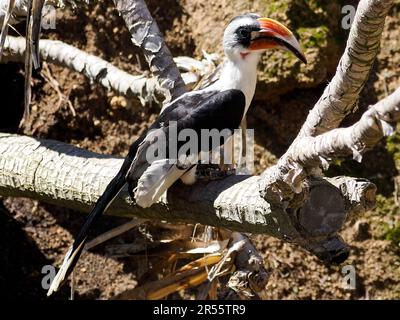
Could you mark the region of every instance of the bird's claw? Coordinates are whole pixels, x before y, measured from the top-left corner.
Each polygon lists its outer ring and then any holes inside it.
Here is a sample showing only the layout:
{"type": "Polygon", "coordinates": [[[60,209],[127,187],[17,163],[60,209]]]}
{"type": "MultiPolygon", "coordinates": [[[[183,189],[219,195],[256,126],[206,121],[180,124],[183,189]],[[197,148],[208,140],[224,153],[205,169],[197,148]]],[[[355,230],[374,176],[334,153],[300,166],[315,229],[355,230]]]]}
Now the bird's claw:
{"type": "Polygon", "coordinates": [[[229,176],[234,175],[236,172],[235,168],[228,166],[221,166],[217,164],[200,164],[197,166],[196,175],[196,180],[207,181],[219,180],[229,176]]]}

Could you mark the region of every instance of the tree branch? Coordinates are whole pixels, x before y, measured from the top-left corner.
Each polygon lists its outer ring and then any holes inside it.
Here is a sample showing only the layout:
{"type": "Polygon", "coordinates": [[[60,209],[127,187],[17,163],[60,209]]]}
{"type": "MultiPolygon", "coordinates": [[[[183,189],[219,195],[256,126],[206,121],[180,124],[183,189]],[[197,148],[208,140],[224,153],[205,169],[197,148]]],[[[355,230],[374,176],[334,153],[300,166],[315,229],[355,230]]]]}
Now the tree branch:
{"type": "Polygon", "coordinates": [[[370,108],[363,115],[360,120],[353,125],[347,128],[341,128],[335,129],[315,137],[304,137],[296,140],[285,154],[281,157],[276,165],[266,170],[263,174],[264,178],[263,183],[261,188],[263,197],[264,195],[268,201],[279,201],[292,198],[294,193],[300,193],[303,189],[303,183],[307,176],[315,174],[319,175],[318,168],[327,169],[331,160],[352,155],[356,161],[361,161],[363,153],[373,147],[382,137],[391,135],[393,131],[392,123],[400,121],[400,88],[393,93],[370,108]]]}
{"type": "MultiPolygon", "coordinates": [[[[263,181],[261,187],[261,194],[269,201],[275,202],[284,201],[300,207],[307,196],[307,176],[321,176],[321,168],[327,168],[329,159],[352,155],[361,160],[359,155],[366,149],[374,145],[383,136],[377,132],[372,133],[375,129],[367,125],[368,120],[363,121],[358,125],[345,129],[331,130],[337,128],[346,115],[354,111],[359,95],[367,80],[372,66],[380,47],[380,41],[386,16],[394,0],[360,0],[345,51],[339,63],[336,74],[315,106],[310,112],[297,137],[276,165],[266,170],[263,174],[263,181]],[[373,134],[375,138],[369,139],[368,134],[373,134]],[[352,145],[349,143],[362,143],[352,145]],[[357,138],[350,135],[356,134],[357,138]]],[[[368,111],[363,117],[367,119],[371,117],[379,123],[380,118],[368,111]]],[[[392,107],[396,105],[395,101],[391,101],[392,107]]]]}
{"type": "MultiPolygon", "coordinates": [[[[380,38],[385,10],[389,8],[388,0],[363,0],[360,4],[358,13],[346,51],[333,82],[313,111],[321,120],[310,114],[303,131],[300,136],[275,166],[269,169],[261,176],[250,177],[232,176],[220,181],[198,183],[192,187],[183,187],[178,183],[169,190],[167,202],[160,202],[147,209],[132,205],[126,191],[122,192],[110,208],[110,213],[128,216],[136,216],[147,219],[160,219],[175,222],[200,223],[244,232],[268,234],[284,240],[300,244],[324,260],[339,261],[348,250],[338,234],[349,212],[365,210],[372,205],[375,189],[371,184],[351,179],[330,182],[322,179],[305,179],[315,173],[315,168],[324,167],[331,158],[351,154],[359,155],[389,132],[387,122],[398,121],[398,91],[369,110],[358,123],[349,128],[333,130],[315,138],[306,136],[332,129],[324,124],[327,117],[333,125],[351,111],[369,71],[379,45],[374,46],[374,29],[380,38]],[[363,28],[372,23],[373,38],[368,39],[363,28]],[[345,85],[343,91],[339,92],[339,84],[345,85]],[[354,36],[359,36],[363,42],[358,43],[354,36]],[[318,120],[322,129],[312,123],[318,120]],[[372,46],[372,54],[367,52],[368,46],[372,46]],[[329,114],[337,114],[330,119],[329,114]],[[332,104],[325,101],[337,101],[332,104]],[[308,188],[302,188],[305,182],[308,188]],[[367,59],[358,63],[361,58],[367,59]]],[[[122,160],[89,152],[60,142],[42,140],[0,133],[0,194],[7,196],[26,196],[83,211],[88,211],[121,166],[122,160]]],[[[153,72],[161,82],[163,88],[169,90],[173,99],[187,90],[159,31],[143,1],[114,1],[133,36],[133,42],[142,48],[153,72]]],[[[101,72],[91,72],[95,80],[103,76],[101,72]]],[[[107,74],[112,66],[108,64],[105,69],[107,74]]],[[[77,61],[68,63],[76,68],[77,61]]]]}
{"type": "Polygon", "coordinates": [[[345,51],[340,61],[335,75],[319,100],[309,114],[299,134],[299,137],[310,136],[315,136],[338,127],[344,118],[356,109],[358,97],[366,82],[370,73],[373,63],[380,49],[380,42],[385,22],[385,19],[395,0],[360,0],[354,21],[351,28],[345,51]]]}
{"type": "MultiPolygon", "coordinates": [[[[96,82],[104,87],[128,98],[138,97],[142,105],[154,101],[159,103],[158,99],[165,93],[160,87],[156,78],[145,75],[132,75],[116,67],[110,63],[104,60],[63,42],[55,40],[41,39],[39,48],[40,57],[43,61],[71,69],[84,75],[92,82],[96,82]]],[[[207,57],[201,61],[191,58],[182,56],[174,58],[179,68],[186,73],[181,74],[187,85],[195,85],[205,77],[213,72],[215,68],[214,59],[218,59],[215,56],[207,57]]],[[[8,36],[4,46],[5,51],[1,62],[24,62],[25,48],[26,47],[24,38],[8,36]]]]}
{"type": "Polygon", "coordinates": [[[343,196],[345,201],[345,209],[349,216],[353,218],[367,211],[375,208],[376,204],[376,193],[377,189],[376,185],[365,179],[359,178],[351,178],[343,176],[338,176],[340,177],[327,178],[327,180],[338,188],[343,196]]]}
{"type": "Polygon", "coordinates": [[[156,23],[153,19],[146,5],[143,0],[113,0],[116,7],[125,21],[127,27],[132,35],[132,42],[142,50],[152,72],[156,76],[161,87],[166,90],[167,96],[167,100],[174,99],[186,92],[186,88],[182,78],[174,62],[171,54],[165,43],[164,39],[156,23]]]}
{"type": "MultiPolygon", "coordinates": [[[[258,187],[262,179],[258,176],[232,176],[218,181],[196,183],[192,188],[178,183],[169,190],[167,201],[158,203],[147,209],[132,205],[126,189],[119,195],[109,209],[108,213],[131,217],[136,216],[142,218],[164,220],[172,222],[198,223],[214,226],[223,227],[242,232],[268,234],[286,241],[295,242],[316,253],[324,243],[333,241],[338,246],[346,247],[338,238],[337,233],[346,219],[345,204],[339,189],[326,181],[318,180],[311,188],[312,192],[307,202],[310,205],[296,211],[286,210],[279,206],[266,202],[260,195],[258,187]],[[312,221],[313,229],[307,230],[308,221],[312,221]],[[325,201],[320,204],[321,198],[325,201]]],[[[0,133],[0,195],[7,196],[29,197],[39,200],[87,212],[102,193],[109,182],[115,175],[122,163],[122,159],[98,154],[57,141],[36,139],[24,136],[0,133]]]]}
{"type": "MultiPolygon", "coordinates": [[[[132,75],[114,66],[110,63],[102,59],[92,55],[60,41],[42,39],[40,42],[40,55],[42,60],[62,66],[83,74],[91,81],[97,82],[109,90],[112,90],[119,94],[129,98],[134,97],[138,97],[143,105],[147,102],[156,100],[157,95],[163,94],[156,79],[142,75],[132,75]]],[[[25,39],[21,37],[14,37],[8,36],[5,43],[3,62],[23,62],[25,53],[25,39]]]]}
{"type": "Polygon", "coordinates": [[[0,31],[1,29],[0,36],[0,61],[3,54],[4,44],[6,37],[8,33],[9,22],[11,18],[15,3],[15,0],[9,0],[7,11],[3,8],[5,6],[4,3],[0,3],[0,12],[4,10],[5,15],[4,16],[1,23],[0,24],[0,31]]]}
{"type": "Polygon", "coordinates": [[[299,140],[289,151],[285,156],[303,166],[309,168],[321,166],[325,168],[329,160],[352,155],[354,159],[360,162],[365,151],[369,150],[381,139],[385,136],[393,135],[394,129],[391,124],[400,121],[400,88],[393,93],[370,108],[362,116],[360,120],[353,125],[347,128],[340,128],[332,130],[316,137],[306,137],[299,140]]]}

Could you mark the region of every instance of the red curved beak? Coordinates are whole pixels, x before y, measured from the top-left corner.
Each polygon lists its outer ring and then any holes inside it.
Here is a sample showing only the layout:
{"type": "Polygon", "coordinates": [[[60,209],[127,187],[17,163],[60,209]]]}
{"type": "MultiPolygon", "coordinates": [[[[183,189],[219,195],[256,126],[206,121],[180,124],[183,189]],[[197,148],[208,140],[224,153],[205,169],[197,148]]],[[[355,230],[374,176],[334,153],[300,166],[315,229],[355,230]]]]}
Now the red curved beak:
{"type": "Polygon", "coordinates": [[[304,63],[308,63],[305,56],[297,39],[289,29],[279,22],[275,20],[268,18],[259,18],[258,21],[260,25],[260,31],[253,33],[251,44],[249,49],[253,51],[279,48],[287,50],[291,52],[304,63]]]}

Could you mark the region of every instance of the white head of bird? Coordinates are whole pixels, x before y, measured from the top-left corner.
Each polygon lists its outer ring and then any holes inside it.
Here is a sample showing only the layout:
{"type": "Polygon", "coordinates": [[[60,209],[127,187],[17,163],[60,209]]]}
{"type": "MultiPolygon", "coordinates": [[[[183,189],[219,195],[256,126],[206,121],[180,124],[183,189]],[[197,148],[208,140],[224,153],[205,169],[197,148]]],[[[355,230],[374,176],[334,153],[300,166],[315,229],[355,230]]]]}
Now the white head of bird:
{"type": "Polygon", "coordinates": [[[224,32],[223,41],[223,46],[227,61],[221,75],[220,82],[217,86],[222,86],[230,89],[234,88],[242,90],[246,97],[246,111],[254,94],[257,78],[257,66],[262,53],[267,50],[276,49],[283,49],[291,52],[303,62],[307,63],[298,41],[292,32],[286,27],[278,21],[268,18],[264,18],[257,14],[253,13],[248,13],[236,17],[230,21],[224,32]]]}

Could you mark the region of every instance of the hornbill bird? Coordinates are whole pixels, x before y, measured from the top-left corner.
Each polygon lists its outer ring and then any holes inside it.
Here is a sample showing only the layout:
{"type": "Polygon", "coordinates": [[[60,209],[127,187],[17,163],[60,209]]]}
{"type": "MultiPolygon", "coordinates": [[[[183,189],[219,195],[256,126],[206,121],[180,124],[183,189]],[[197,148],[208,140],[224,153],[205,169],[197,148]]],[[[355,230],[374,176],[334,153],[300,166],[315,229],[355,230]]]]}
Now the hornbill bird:
{"type": "MultiPolygon", "coordinates": [[[[195,182],[196,162],[187,160],[194,154],[184,154],[184,160],[180,157],[175,161],[170,161],[170,154],[166,154],[160,159],[153,161],[148,161],[147,152],[162,135],[168,135],[168,130],[173,122],[176,126],[178,133],[185,129],[191,129],[200,134],[200,130],[207,129],[227,130],[231,135],[238,128],[250,105],[255,91],[257,78],[257,65],[262,53],[267,50],[279,48],[289,50],[306,64],[306,59],[301,50],[299,43],[291,31],[279,22],[268,18],[262,18],[257,14],[249,13],[235,17],[226,27],[223,38],[223,47],[227,60],[223,68],[219,79],[206,88],[186,93],[169,103],[146,132],[132,144],[119,172],[110,182],[90,213],[72,245],[66,254],[61,267],[53,281],[48,292],[48,296],[58,290],[60,286],[67,278],[72,271],[84,247],[89,229],[92,225],[108,207],[121,190],[127,185],[133,201],[141,207],[148,207],[155,203],[166,190],[176,181],[180,179],[187,185],[195,182]]],[[[205,150],[200,147],[199,152],[211,152],[212,146],[205,150]]],[[[177,140],[178,147],[183,143],[177,140]]],[[[223,144],[219,139],[218,147],[223,144]]]]}

